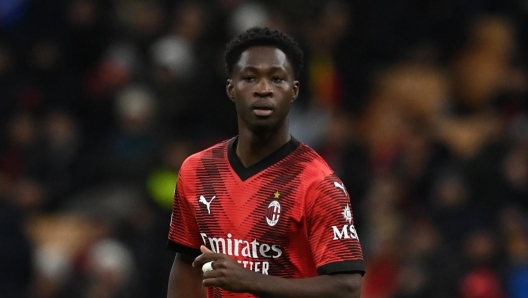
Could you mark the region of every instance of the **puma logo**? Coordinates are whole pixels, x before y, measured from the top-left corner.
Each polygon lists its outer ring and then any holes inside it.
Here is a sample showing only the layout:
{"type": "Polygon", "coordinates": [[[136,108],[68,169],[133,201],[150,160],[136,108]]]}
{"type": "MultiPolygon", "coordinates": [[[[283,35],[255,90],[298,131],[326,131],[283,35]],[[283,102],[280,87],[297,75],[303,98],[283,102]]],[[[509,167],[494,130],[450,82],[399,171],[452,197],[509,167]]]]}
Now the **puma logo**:
{"type": "Polygon", "coordinates": [[[334,186],[338,188],[342,189],[346,196],[347,193],[345,189],[344,185],[337,182],[334,182],[334,186]]]}
{"type": "Polygon", "coordinates": [[[199,199],[199,202],[205,205],[206,205],[208,212],[208,214],[211,214],[210,207],[211,202],[217,197],[215,196],[213,196],[210,201],[207,201],[205,197],[202,194],[199,199]]]}

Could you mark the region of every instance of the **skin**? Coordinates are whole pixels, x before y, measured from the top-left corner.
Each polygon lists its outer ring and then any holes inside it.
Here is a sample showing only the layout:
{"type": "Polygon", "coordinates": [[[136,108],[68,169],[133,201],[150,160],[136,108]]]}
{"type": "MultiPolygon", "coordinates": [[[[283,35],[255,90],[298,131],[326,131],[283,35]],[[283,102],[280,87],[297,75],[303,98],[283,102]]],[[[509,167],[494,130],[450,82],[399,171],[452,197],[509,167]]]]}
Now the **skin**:
{"type": "Polygon", "coordinates": [[[294,77],[293,69],[284,53],[280,50],[273,47],[252,47],[242,53],[238,62],[234,67],[231,77],[227,82],[226,87],[227,95],[234,103],[237,111],[239,136],[236,152],[245,167],[251,166],[276,150],[289,141],[289,112],[293,101],[297,98],[299,90],[299,83],[294,77]],[[264,106],[272,109],[271,115],[262,117],[255,114],[253,107],[264,106]]]}
{"type": "Polygon", "coordinates": [[[186,297],[193,298],[206,298],[206,290],[202,284],[203,274],[200,268],[192,267],[193,258],[183,254],[177,253],[170,272],[167,298],[182,298],[186,297]]]}
{"type": "MultiPolygon", "coordinates": [[[[227,96],[234,102],[237,111],[239,135],[236,152],[244,166],[249,167],[271,154],[290,140],[288,120],[289,110],[299,91],[299,83],[295,78],[293,69],[285,54],[277,48],[266,46],[256,46],[248,49],[242,53],[226,85],[227,96]]],[[[298,279],[289,279],[261,274],[244,268],[228,255],[215,253],[203,246],[200,249],[202,254],[193,260],[186,256],[177,253],[170,275],[168,298],[192,297],[206,297],[205,287],[219,287],[232,292],[250,293],[262,297],[301,297],[305,298],[316,297],[360,297],[362,276],[356,273],[327,275],[298,279]],[[202,274],[202,265],[213,260],[213,270],[202,274]]]]}

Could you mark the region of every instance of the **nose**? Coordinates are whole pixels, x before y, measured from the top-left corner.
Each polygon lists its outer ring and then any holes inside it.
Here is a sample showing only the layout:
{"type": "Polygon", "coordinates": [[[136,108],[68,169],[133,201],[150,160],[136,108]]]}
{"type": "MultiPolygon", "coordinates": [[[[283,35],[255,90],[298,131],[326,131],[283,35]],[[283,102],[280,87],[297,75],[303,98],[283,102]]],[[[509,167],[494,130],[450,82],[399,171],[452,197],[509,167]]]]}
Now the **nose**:
{"type": "Polygon", "coordinates": [[[260,97],[268,97],[273,95],[273,91],[270,84],[267,79],[262,79],[255,85],[254,94],[255,96],[260,97]]]}

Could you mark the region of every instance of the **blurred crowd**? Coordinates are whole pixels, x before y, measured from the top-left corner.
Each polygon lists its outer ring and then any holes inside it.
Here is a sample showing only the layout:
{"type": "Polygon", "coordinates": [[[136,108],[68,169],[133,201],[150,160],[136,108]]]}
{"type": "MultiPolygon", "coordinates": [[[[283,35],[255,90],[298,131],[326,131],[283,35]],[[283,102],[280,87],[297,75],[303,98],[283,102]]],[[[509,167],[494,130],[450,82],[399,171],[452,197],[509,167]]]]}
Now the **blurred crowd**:
{"type": "Polygon", "coordinates": [[[237,134],[235,109],[225,95],[224,46],[231,37],[254,25],[275,27],[295,37],[305,50],[306,66],[301,79],[301,93],[291,112],[291,134],[316,149],[344,181],[351,196],[355,222],[363,246],[367,268],[362,298],[528,298],[528,0],[373,0],[284,0],[254,1],[232,0],[54,0],[1,0],[0,13],[0,297],[62,298],[165,297],[167,281],[174,254],[165,249],[174,187],[182,161],[192,153],[237,134]]]}

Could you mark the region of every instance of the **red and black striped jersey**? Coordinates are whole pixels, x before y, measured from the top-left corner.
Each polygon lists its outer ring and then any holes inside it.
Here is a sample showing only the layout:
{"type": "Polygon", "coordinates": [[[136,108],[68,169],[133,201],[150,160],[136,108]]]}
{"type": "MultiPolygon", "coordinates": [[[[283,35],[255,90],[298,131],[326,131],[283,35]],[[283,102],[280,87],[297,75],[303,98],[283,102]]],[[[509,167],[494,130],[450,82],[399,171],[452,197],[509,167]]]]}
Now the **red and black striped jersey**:
{"type": "MultiPolygon", "coordinates": [[[[344,185],[321,157],[310,147],[293,139],[268,157],[248,168],[244,167],[235,152],[237,138],[235,137],[191,156],[183,163],[176,189],[168,242],[169,248],[180,253],[196,256],[200,254],[199,247],[203,244],[215,252],[229,255],[247,269],[266,274],[289,278],[305,278],[319,275],[346,272],[364,272],[362,249],[354,225],[350,199],[344,185]]],[[[248,294],[234,294],[215,288],[209,288],[207,297],[254,297],[248,294]]]]}

